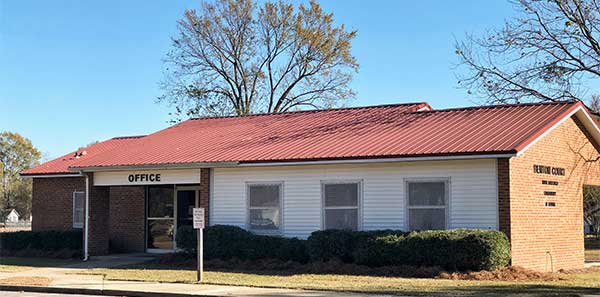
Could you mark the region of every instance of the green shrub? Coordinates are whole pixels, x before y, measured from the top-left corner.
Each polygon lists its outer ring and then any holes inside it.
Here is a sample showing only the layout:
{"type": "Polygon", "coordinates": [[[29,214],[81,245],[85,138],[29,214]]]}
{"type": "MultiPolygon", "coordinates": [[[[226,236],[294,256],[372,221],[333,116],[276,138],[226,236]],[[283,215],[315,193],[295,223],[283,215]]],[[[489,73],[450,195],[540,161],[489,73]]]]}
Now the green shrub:
{"type": "Polygon", "coordinates": [[[256,246],[250,242],[252,235],[251,233],[241,228],[235,226],[221,225],[215,225],[204,229],[204,254],[207,259],[229,259],[233,258],[248,259],[252,259],[254,258],[256,246]]]}
{"type": "Polygon", "coordinates": [[[404,240],[405,234],[398,233],[396,234],[381,234],[372,236],[358,244],[352,255],[354,263],[371,267],[391,266],[397,263],[406,263],[407,252],[402,251],[403,247],[400,243],[404,240]]]}
{"type": "Polygon", "coordinates": [[[301,263],[305,263],[309,262],[309,257],[306,240],[303,240],[295,238],[282,238],[283,242],[278,250],[277,257],[275,258],[287,261],[293,261],[301,263]]]}
{"type": "Polygon", "coordinates": [[[197,241],[197,237],[195,229],[188,225],[185,225],[178,228],[176,234],[176,246],[180,249],[185,253],[192,254],[196,254],[197,241]]]}
{"type": "MultiPolygon", "coordinates": [[[[358,249],[364,249],[358,257],[362,258],[367,256],[365,255],[374,251],[369,250],[375,238],[385,236],[404,236],[405,232],[393,230],[382,230],[361,232],[357,231],[343,230],[325,230],[312,232],[307,241],[308,249],[311,261],[326,261],[338,259],[348,263],[355,262],[355,255],[358,249]]],[[[370,261],[365,259],[365,263],[370,261]]]]}
{"type": "Polygon", "coordinates": [[[347,262],[351,262],[352,258],[352,253],[355,247],[358,233],[348,230],[324,230],[322,231],[314,231],[309,237],[307,241],[308,251],[311,261],[321,261],[325,262],[330,260],[337,259],[347,262]]]}
{"type": "MultiPolygon", "coordinates": [[[[314,231],[307,240],[280,237],[257,235],[234,226],[217,225],[204,228],[204,254],[206,259],[218,259],[223,260],[238,259],[243,261],[267,259],[275,259],[302,263],[313,262],[325,262],[335,260],[374,267],[408,265],[418,267],[441,267],[451,270],[491,270],[506,266],[510,263],[510,246],[507,237],[500,231],[462,230],[423,231],[407,233],[402,231],[388,230],[361,232],[342,230],[314,231]]],[[[178,229],[177,238],[177,246],[189,253],[195,253],[196,243],[196,232],[189,226],[184,226],[178,229]]]]}
{"type": "MultiPolygon", "coordinates": [[[[302,263],[306,263],[308,260],[305,241],[294,238],[287,238],[272,236],[256,235],[236,226],[218,225],[206,227],[203,232],[204,254],[205,259],[218,259],[227,260],[236,258],[242,260],[275,259],[286,261],[294,261],[302,263]]],[[[183,226],[177,229],[176,245],[187,253],[192,254],[196,254],[197,238],[196,231],[190,226],[183,226]]]]}
{"type": "Polygon", "coordinates": [[[47,252],[52,251],[71,250],[76,251],[82,249],[83,241],[82,232],[79,230],[74,230],[72,231],[24,231],[4,233],[0,233],[0,249],[8,251],[16,251],[28,249],[38,250],[47,252]]]}
{"type": "Polygon", "coordinates": [[[355,263],[373,267],[380,266],[401,265],[424,266],[429,267],[438,266],[453,270],[491,270],[506,266],[510,263],[510,244],[505,234],[498,231],[470,230],[453,230],[427,231],[414,232],[404,235],[399,234],[395,235],[386,234],[375,236],[359,246],[353,255],[353,259],[355,263]]]}
{"type": "Polygon", "coordinates": [[[508,238],[504,233],[497,231],[473,231],[456,242],[456,268],[459,270],[492,270],[510,265],[511,256],[510,245],[508,238]]]}

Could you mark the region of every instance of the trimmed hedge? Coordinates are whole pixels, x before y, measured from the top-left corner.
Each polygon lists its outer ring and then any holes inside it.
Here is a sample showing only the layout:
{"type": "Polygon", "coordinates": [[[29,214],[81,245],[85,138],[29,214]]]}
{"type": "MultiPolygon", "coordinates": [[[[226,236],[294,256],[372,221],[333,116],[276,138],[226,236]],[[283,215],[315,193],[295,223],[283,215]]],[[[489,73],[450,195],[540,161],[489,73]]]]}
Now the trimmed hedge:
{"type": "MultiPolygon", "coordinates": [[[[301,263],[307,263],[309,258],[306,247],[306,241],[295,238],[288,238],[271,236],[255,235],[239,227],[222,225],[216,225],[205,228],[203,236],[204,244],[204,255],[206,259],[219,259],[226,260],[236,258],[242,260],[277,259],[284,261],[293,261],[301,263]]],[[[195,254],[197,243],[196,231],[190,226],[183,226],[177,229],[176,245],[187,253],[195,254]]]]}
{"type": "MultiPolygon", "coordinates": [[[[405,236],[405,232],[393,230],[384,230],[360,232],[347,230],[326,230],[322,231],[316,231],[312,233],[307,242],[311,261],[328,261],[334,259],[338,259],[348,263],[355,262],[355,251],[361,247],[370,248],[371,244],[375,238],[389,236],[405,236]]],[[[377,257],[377,252],[373,251],[373,257],[377,257]]],[[[369,251],[365,250],[365,253],[369,251]]]]}
{"type": "Polygon", "coordinates": [[[18,251],[28,249],[38,250],[48,252],[52,251],[71,250],[75,251],[82,249],[83,241],[82,232],[79,230],[75,230],[71,231],[25,231],[0,233],[0,249],[8,251],[18,251]]]}
{"type": "MultiPolygon", "coordinates": [[[[498,231],[474,230],[453,230],[413,232],[409,233],[393,230],[361,232],[342,230],[329,230],[313,232],[307,240],[269,236],[255,235],[239,227],[219,225],[204,228],[204,258],[225,260],[234,259],[244,260],[275,259],[304,263],[311,262],[324,262],[337,259],[347,263],[353,263],[372,267],[405,265],[430,267],[437,266],[452,270],[491,270],[509,265],[510,261],[510,244],[505,234],[498,231]]],[[[195,253],[196,243],[196,231],[189,226],[182,226],[177,232],[177,246],[189,253],[195,253]]]]}
{"type": "MultiPolygon", "coordinates": [[[[458,230],[424,231],[407,233],[385,234],[370,236],[365,236],[353,244],[356,248],[352,254],[351,262],[372,267],[383,266],[407,265],[418,266],[439,266],[446,269],[463,271],[470,270],[476,271],[483,270],[491,270],[510,265],[510,244],[505,234],[499,231],[473,230],[458,230]]],[[[311,240],[316,240],[309,238],[309,246],[311,240]]]]}

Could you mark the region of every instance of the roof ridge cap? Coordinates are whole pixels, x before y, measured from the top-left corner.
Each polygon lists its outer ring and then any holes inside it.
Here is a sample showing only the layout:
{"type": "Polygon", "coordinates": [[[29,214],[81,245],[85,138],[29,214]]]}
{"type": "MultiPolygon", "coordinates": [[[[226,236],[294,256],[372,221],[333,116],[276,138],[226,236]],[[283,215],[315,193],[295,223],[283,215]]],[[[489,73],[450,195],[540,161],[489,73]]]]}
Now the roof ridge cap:
{"type": "Polygon", "coordinates": [[[146,137],[148,135],[131,135],[129,136],[118,136],[110,138],[109,140],[113,140],[126,139],[133,139],[146,137]]]}
{"type": "MultiPolygon", "coordinates": [[[[261,113],[241,115],[219,116],[213,116],[203,117],[191,118],[183,122],[194,120],[208,120],[212,119],[235,118],[239,118],[254,117],[276,115],[296,114],[301,113],[313,113],[333,111],[346,110],[368,109],[377,108],[408,106],[412,105],[424,107],[430,105],[424,101],[418,102],[397,103],[389,104],[372,105],[362,106],[344,107],[325,109],[318,109],[306,110],[292,111],[276,113],[261,113]]],[[[409,113],[412,111],[407,111],[405,112],[409,113]]],[[[177,126],[175,125],[170,127],[177,126]]]]}
{"type": "Polygon", "coordinates": [[[575,100],[567,100],[569,101],[545,102],[539,102],[521,103],[503,104],[489,105],[475,106],[459,107],[436,109],[428,110],[417,112],[415,111],[410,113],[424,113],[445,112],[459,111],[470,110],[484,109],[507,108],[514,107],[535,106],[550,105],[554,105],[565,104],[563,105],[571,104],[575,104],[581,101],[575,100]]]}

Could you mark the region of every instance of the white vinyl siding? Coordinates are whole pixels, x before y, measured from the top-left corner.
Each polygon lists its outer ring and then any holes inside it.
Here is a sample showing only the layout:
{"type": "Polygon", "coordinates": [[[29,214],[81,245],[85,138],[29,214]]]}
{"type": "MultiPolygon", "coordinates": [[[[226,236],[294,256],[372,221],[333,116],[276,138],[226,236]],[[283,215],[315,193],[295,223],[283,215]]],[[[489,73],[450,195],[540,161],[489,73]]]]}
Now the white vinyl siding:
{"type": "Polygon", "coordinates": [[[85,192],[81,192],[75,191],[77,192],[73,192],[73,222],[72,227],[76,229],[80,229],[84,227],[84,216],[85,192]]]}
{"type": "Polygon", "coordinates": [[[211,210],[211,225],[222,224],[235,225],[246,228],[247,216],[246,189],[247,183],[282,181],[285,185],[282,190],[282,213],[281,232],[284,236],[306,238],[313,231],[322,229],[322,182],[361,180],[361,213],[359,225],[362,230],[393,229],[407,230],[406,222],[407,214],[405,180],[444,177],[451,181],[449,185],[450,204],[448,208],[448,228],[461,228],[498,229],[497,188],[496,163],[495,159],[475,160],[427,161],[370,164],[292,166],[229,168],[213,168],[211,210]]]}

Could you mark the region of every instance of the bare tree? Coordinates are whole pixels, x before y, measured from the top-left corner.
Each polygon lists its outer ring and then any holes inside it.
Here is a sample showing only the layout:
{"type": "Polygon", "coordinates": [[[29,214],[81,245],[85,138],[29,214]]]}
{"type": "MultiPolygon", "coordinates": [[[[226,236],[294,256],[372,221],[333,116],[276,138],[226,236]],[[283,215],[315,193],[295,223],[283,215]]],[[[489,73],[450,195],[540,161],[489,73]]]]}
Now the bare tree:
{"type": "Polygon", "coordinates": [[[343,25],[335,26],[332,13],[324,13],[317,2],[311,1],[309,5],[294,6],[283,1],[267,2],[259,6],[252,0],[216,0],[216,2],[203,2],[200,11],[186,10],[184,18],[178,22],[179,35],[173,39],[173,47],[166,59],[166,78],[162,84],[165,93],[157,100],[175,107],[174,116],[178,118],[205,115],[241,115],[260,112],[275,113],[304,108],[325,108],[342,105],[355,94],[348,85],[353,75],[358,69],[358,64],[351,53],[351,42],[356,35],[356,31],[347,31],[343,25]]]}
{"type": "Polygon", "coordinates": [[[546,1],[528,0],[521,0],[514,3],[518,11],[518,17],[505,23],[502,29],[489,31],[486,35],[479,37],[468,35],[465,41],[456,43],[456,53],[459,57],[461,66],[468,68],[467,75],[459,75],[459,85],[480,98],[486,103],[515,103],[533,101],[551,101],[574,100],[588,101],[589,83],[600,78],[600,6],[597,0],[550,0],[546,1]]]}

